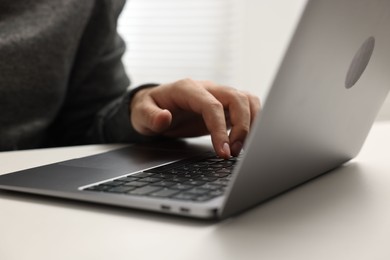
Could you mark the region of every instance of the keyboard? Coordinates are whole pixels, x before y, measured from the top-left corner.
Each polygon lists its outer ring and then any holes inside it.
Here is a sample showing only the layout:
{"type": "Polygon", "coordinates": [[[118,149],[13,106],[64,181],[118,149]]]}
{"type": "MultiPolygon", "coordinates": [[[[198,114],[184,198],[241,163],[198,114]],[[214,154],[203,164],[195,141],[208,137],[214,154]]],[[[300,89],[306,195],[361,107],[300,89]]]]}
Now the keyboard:
{"type": "Polygon", "coordinates": [[[226,188],[232,176],[232,169],[239,159],[239,157],[233,157],[227,160],[219,158],[213,154],[209,153],[206,155],[178,161],[161,166],[145,170],[145,171],[132,174],[85,187],[82,190],[93,192],[113,193],[127,195],[143,196],[200,202],[204,202],[223,195],[226,188]]]}

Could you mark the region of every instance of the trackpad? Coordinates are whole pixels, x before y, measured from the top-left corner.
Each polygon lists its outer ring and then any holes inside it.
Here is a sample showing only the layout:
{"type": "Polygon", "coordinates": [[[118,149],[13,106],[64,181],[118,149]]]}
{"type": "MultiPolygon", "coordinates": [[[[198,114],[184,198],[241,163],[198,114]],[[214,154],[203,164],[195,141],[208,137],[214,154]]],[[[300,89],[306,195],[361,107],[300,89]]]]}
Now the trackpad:
{"type": "Polygon", "coordinates": [[[60,165],[90,168],[115,170],[115,172],[133,172],[156,166],[160,164],[167,163],[171,161],[178,160],[205,152],[210,151],[210,147],[195,147],[184,145],[179,149],[177,149],[177,145],[173,145],[170,149],[163,146],[156,148],[156,146],[149,146],[131,145],[131,146],[87,157],[57,163],[60,165]]]}

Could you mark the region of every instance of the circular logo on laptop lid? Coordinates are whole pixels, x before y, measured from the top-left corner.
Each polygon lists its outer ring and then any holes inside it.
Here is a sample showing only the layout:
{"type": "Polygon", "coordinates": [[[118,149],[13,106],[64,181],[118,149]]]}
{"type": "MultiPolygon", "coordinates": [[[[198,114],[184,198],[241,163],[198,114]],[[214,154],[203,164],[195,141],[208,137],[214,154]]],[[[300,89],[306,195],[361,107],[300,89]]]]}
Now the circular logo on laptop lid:
{"type": "Polygon", "coordinates": [[[373,53],[375,46],[375,38],[373,37],[369,37],[363,44],[355,55],[348,71],[345,83],[345,87],[348,89],[352,88],[358,81],[367,67],[368,64],[373,53]]]}

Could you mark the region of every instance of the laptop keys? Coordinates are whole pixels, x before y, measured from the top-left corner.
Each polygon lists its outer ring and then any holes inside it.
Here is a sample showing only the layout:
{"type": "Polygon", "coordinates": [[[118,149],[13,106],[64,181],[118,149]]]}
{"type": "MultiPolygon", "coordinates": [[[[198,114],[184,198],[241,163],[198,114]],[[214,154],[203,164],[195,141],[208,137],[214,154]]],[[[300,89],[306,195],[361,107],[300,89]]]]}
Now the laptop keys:
{"type": "Polygon", "coordinates": [[[233,158],[226,160],[213,156],[208,156],[204,158],[196,158],[184,160],[161,166],[123,177],[86,188],[84,190],[89,191],[111,193],[127,195],[146,196],[179,200],[185,200],[202,202],[223,195],[225,188],[228,184],[233,166],[236,162],[238,158],[233,158]]]}

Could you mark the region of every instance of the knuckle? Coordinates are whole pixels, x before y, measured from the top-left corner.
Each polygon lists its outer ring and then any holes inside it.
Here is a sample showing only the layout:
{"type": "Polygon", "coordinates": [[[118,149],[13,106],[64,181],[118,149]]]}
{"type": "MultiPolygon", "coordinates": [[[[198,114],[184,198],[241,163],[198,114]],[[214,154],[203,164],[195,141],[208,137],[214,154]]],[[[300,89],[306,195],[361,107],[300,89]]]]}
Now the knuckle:
{"type": "MultiPolygon", "coordinates": [[[[198,85],[198,83],[194,80],[190,78],[185,78],[180,80],[179,80],[174,83],[172,87],[174,92],[178,91],[189,91],[198,85]]],[[[176,92],[178,93],[180,92],[176,92]]]]}
{"type": "Polygon", "coordinates": [[[218,110],[223,110],[223,105],[221,103],[216,100],[213,100],[209,102],[208,107],[208,108],[205,109],[218,110]]]}
{"type": "Polygon", "coordinates": [[[253,95],[249,98],[251,98],[251,100],[255,106],[257,110],[260,110],[261,106],[261,102],[259,98],[259,97],[253,95]]]}
{"type": "Polygon", "coordinates": [[[239,92],[238,89],[235,88],[230,86],[224,86],[224,88],[233,93],[239,92]]]}
{"type": "Polygon", "coordinates": [[[250,131],[250,129],[249,125],[243,125],[241,126],[240,126],[237,132],[238,132],[240,136],[244,136],[244,137],[248,135],[250,131]]]}
{"type": "Polygon", "coordinates": [[[235,96],[239,91],[237,89],[230,86],[218,86],[218,90],[226,94],[231,96],[235,96]]]}
{"type": "Polygon", "coordinates": [[[238,101],[243,102],[248,102],[248,97],[245,93],[238,91],[236,91],[235,96],[238,101]]]}
{"type": "Polygon", "coordinates": [[[261,103],[259,97],[250,93],[251,92],[243,91],[241,93],[246,96],[247,99],[251,104],[252,105],[257,109],[255,110],[259,110],[261,106],[261,103]]]}
{"type": "Polygon", "coordinates": [[[209,80],[203,80],[202,83],[204,86],[209,87],[214,87],[218,85],[214,82],[209,80]]]}
{"type": "Polygon", "coordinates": [[[259,107],[261,106],[261,102],[259,97],[255,96],[254,97],[254,98],[256,102],[259,107]]]}
{"type": "Polygon", "coordinates": [[[247,102],[249,98],[247,94],[244,92],[234,88],[230,87],[225,87],[226,91],[227,89],[227,94],[234,100],[238,102],[247,102]]]}
{"type": "Polygon", "coordinates": [[[178,85],[182,85],[187,86],[185,85],[189,86],[188,85],[190,86],[196,84],[196,81],[191,78],[186,78],[182,79],[178,81],[177,82],[178,85]]]}

